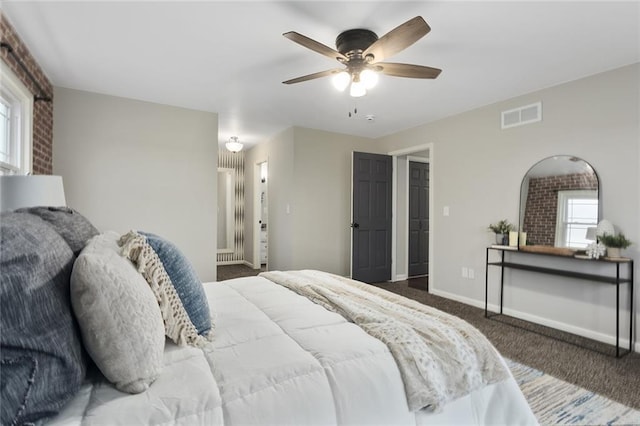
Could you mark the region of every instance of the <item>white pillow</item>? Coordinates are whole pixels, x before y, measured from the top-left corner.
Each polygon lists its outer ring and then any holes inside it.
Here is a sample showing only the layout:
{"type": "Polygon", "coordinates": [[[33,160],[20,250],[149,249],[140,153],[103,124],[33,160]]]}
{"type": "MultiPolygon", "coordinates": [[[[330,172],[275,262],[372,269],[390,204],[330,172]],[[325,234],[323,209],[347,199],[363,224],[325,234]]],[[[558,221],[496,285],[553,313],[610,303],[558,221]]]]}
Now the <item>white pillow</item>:
{"type": "Polygon", "coordinates": [[[145,391],[161,372],[163,365],[163,355],[165,340],[162,316],[154,295],[146,281],[129,260],[121,256],[117,243],[118,235],[114,232],[108,232],[96,236],[89,240],[75,262],[71,277],[71,302],[81,330],[84,345],[88,353],[107,379],[120,390],[130,393],[139,393],[145,391]]]}

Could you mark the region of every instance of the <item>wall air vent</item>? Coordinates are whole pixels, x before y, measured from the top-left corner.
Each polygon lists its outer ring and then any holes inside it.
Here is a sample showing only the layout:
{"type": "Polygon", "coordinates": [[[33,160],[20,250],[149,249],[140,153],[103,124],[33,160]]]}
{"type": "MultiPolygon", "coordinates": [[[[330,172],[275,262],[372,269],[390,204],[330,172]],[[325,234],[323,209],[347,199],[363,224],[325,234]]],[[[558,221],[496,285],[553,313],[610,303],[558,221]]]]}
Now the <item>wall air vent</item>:
{"type": "Polygon", "coordinates": [[[502,112],[501,128],[503,129],[541,121],[542,119],[542,112],[541,101],[536,103],[513,109],[502,112]]]}

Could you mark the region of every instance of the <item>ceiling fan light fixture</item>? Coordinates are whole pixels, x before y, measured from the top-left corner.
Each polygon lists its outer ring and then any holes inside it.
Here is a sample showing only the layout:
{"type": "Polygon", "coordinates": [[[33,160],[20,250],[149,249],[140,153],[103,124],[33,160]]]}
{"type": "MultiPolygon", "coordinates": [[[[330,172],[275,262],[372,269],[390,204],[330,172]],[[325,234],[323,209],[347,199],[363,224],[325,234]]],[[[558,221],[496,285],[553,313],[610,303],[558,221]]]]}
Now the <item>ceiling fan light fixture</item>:
{"type": "Polygon", "coordinates": [[[239,143],[238,137],[234,136],[233,135],[225,145],[227,150],[233,153],[236,153],[242,150],[243,146],[243,145],[240,141],[239,143]]]}
{"type": "Polygon", "coordinates": [[[335,88],[341,92],[345,90],[349,85],[351,81],[351,77],[348,72],[344,71],[342,71],[342,72],[335,74],[333,78],[332,77],[332,82],[335,88]]]}
{"type": "Polygon", "coordinates": [[[361,97],[365,95],[366,95],[366,89],[365,84],[361,81],[355,81],[355,78],[354,80],[351,84],[350,91],[350,96],[353,97],[361,97]]]}
{"type": "Polygon", "coordinates": [[[360,74],[360,80],[364,85],[367,90],[372,88],[375,87],[378,81],[378,75],[379,74],[374,71],[369,69],[364,69],[360,74]]]}
{"type": "Polygon", "coordinates": [[[287,80],[282,84],[293,84],[333,75],[332,81],[337,90],[343,91],[350,85],[350,96],[359,97],[366,95],[367,91],[376,85],[380,74],[390,75],[396,77],[427,79],[434,79],[441,73],[441,69],[412,64],[384,62],[387,58],[400,52],[413,44],[430,32],[430,28],[421,16],[416,16],[383,35],[379,37],[371,30],[359,28],[343,31],[336,38],[336,50],[294,31],[290,31],[283,34],[286,38],[304,47],[337,61],[347,69],[330,69],[287,80]]]}

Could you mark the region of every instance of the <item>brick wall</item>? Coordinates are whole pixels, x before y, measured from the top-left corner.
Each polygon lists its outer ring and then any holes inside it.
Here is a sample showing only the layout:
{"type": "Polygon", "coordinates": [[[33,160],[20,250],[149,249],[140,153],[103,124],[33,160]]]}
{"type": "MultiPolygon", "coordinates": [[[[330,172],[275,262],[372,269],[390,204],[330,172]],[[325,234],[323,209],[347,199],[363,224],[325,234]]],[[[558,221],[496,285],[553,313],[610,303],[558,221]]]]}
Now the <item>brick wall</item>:
{"type": "MultiPolygon", "coordinates": [[[[0,41],[8,43],[41,87],[45,93],[38,93],[37,87],[27,76],[25,72],[8,52],[6,48],[0,49],[0,58],[11,68],[30,91],[35,94],[53,97],[53,87],[43,71],[28,50],[4,15],[0,11],[0,41]]],[[[33,145],[32,174],[52,174],[53,121],[53,102],[37,101],[34,105],[33,130],[33,145]]]]}
{"type": "Polygon", "coordinates": [[[529,184],[523,228],[527,235],[527,244],[554,246],[557,214],[558,191],[569,190],[594,190],[599,189],[596,174],[589,173],[587,174],[574,174],[555,176],[550,176],[530,179],[529,184]]]}

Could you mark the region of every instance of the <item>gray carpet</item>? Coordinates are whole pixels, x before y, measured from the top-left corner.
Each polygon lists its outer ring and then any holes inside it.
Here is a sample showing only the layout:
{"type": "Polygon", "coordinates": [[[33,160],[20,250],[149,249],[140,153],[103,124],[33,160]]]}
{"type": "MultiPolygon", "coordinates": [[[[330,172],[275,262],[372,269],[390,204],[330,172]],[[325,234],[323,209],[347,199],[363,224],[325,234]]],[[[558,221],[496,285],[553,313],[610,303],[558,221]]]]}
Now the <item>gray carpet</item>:
{"type": "Polygon", "coordinates": [[[217,266],[217,281],[221,281],[234,278],[249,276],[254,276],[265,270],[264,264],[261,269],[253,269],[245,265],[241,264],[237,264],[233,265],[229,265],[217,266]]]}
{"type": "MultiPolygon", "coordinates": [[[[610,354],[615,353],[612,347],[551,329],[506,317],[484,318],[484,310],[451,300],[429,294],[420,288],[426,288],[427,277],[393,283],[380,283],[374,285],[434,307],[464,319],[484,333],[500,352],[504,356],[510,359],[542,371],[550,375],[604,396],[618,402],[640,410],[640,354],[633,353],[622,358],[616,358],[610,354]]],[[[218,281],[241,276],[256,275],[260,272],[242,265],[218,266],[218,281]]]]}

